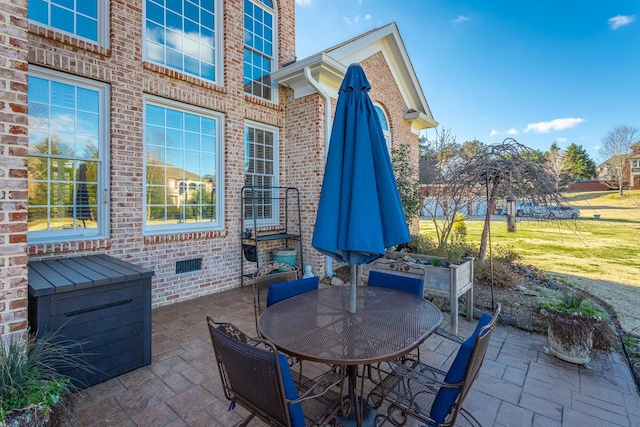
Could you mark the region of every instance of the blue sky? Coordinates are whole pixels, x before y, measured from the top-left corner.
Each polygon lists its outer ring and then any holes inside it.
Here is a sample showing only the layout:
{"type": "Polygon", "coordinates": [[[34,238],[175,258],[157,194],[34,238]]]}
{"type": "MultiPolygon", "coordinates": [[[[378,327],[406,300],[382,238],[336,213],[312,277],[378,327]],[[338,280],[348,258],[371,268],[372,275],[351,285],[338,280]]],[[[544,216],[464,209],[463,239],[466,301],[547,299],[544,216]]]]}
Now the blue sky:
{"type": "MultiPolygon", "coordinates": [[[[459,143],[475,138],[487,144],[499,143],[509,136],[529,147],[546,151],[555,140],[562,149],[573,143],[583,146],[596,162],[600,164],[599,147],[606,133],[621,124],[640,127],[640,0],[583,1],[573,0],[542,0],[533,2],[494,0],[479,1],[429,0],[296,0],[296,56],[301,59],[375,28],[396,22],[422,89],[440,129],[449,129],[459,143]]],[[[427,135],[432,140],[436,136],[431,129],[427,135]]]]}

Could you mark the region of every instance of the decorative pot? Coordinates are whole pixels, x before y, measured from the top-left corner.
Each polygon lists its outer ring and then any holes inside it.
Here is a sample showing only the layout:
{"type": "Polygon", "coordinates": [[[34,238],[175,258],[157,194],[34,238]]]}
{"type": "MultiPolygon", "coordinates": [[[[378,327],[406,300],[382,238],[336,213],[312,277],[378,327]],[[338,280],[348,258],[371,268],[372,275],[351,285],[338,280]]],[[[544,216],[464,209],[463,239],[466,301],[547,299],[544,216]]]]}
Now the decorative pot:
{"type": "Polygon", "coordinates": [[[560,359],[571,363],[584,365],[588,367],[590,360],[590,354],[593,347],[593,329],[579,325],[577,321],[568,317],[558,316],[553,318],[549,318],[548,327],[548,341],[549,345],[544,351],[560,359]]]}

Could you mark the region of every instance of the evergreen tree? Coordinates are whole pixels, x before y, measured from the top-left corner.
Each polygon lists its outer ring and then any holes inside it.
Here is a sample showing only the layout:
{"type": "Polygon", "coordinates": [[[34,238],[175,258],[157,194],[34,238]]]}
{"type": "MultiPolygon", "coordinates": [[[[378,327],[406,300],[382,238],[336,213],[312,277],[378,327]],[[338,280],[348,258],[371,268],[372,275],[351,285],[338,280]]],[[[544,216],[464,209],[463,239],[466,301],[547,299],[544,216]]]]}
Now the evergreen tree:
{"type": "Polygon", "coordinates": [[[566,167],[570,176],[575,179],[578,178],[590,179],[596,176],[596,166],[595,161],[591,158],[583,147],[574,143],[572,143],[565,151],[563,158],[566,167]]]}

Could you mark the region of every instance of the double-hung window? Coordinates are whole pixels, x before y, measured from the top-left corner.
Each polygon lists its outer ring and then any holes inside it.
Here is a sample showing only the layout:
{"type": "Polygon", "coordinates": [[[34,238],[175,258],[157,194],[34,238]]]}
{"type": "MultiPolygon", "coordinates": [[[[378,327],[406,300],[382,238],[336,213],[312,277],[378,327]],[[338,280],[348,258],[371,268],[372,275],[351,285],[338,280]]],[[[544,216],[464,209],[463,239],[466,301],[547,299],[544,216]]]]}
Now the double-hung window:
{"type": "Polygon", "coordinates": [[[252,95],[272,102],[274,93],[270,74],[273,70],[275,54],[275,15],[272,0],[244,0],[244,82],[245,92],[252,95]]]}
{"type": "Polygon", "coordinates": [[[146,0],[144,9],[145,31],[144,37],[145,43],[144,48],[146,60],[160,64],[216,83],[220,83],[221,43],[222,36],[221,21],[220,0],[146,0]]]}
{"type": "MultiPolygon", "coordinates": [[[[268,188],[278,186],[278,132],[276,128],[253,122],[246,122],[245,127],[245,185],[257,188],[254,194],[258,202],[254,204],[256,210],[255,215],[258,225],[271,225],[277,222],[276,213],[278,208],[273,204],[278,195],[273,194],[268,188]]],[[[251,206],[247,205],[245,209],[245,220],[253,221],[254,213],[251,206]]]]}
{"type": "Polygon", "coordinates": [[[157,233],[210,230],[221,229],[224,224],[224,214],[223,127],[223,115],[212,111],[152,96],[145,96],[144,109],[145,175],[144,205],[145,225],[145,234],[157,233]]]}
{"type": "Polygon", "coordinates": [[[105,47],[108,42],[108,0],[28,0],[28,18],[33,21],[80,38],[89,40],[105,47]]]}
{"type": "Polygon", "coordinates": [[[109,158],[108,113],[109,87],[105,84],[32,66],[28,78],[28,126],[29,130],[28,161],[28,236],[30,243],[59,241],[83,238],[108,238],[109,226],[108,186],[109,180],[109,158]]]}

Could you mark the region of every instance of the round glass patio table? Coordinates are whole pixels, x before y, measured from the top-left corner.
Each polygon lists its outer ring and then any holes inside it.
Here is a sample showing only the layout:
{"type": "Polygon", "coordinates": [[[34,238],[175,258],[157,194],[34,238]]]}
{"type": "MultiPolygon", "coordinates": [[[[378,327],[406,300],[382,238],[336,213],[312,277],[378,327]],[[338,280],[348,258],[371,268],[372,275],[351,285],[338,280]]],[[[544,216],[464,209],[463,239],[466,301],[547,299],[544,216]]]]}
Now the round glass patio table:
{"type": "MultiPolygon", "coordinates": [[[[357,366],[386,361],[405,355],[421,344],[442,323],[442,312],[430,302],[407,293],[379,287],[359,286],[356,293],[356,313],[348,312],[350,301],[350,290],[348,286],[325,288],[309,292],[284,300],[269,307],[259,316],[258,327],[261,335],[272,342],[282,352],[301,359],[336,365],[343,365],[348,368],[350,395],[354,396],[355,378],[357,366]]],[[[356,408],[356,425],[360,425],[359,414],[356,408]]]]}

